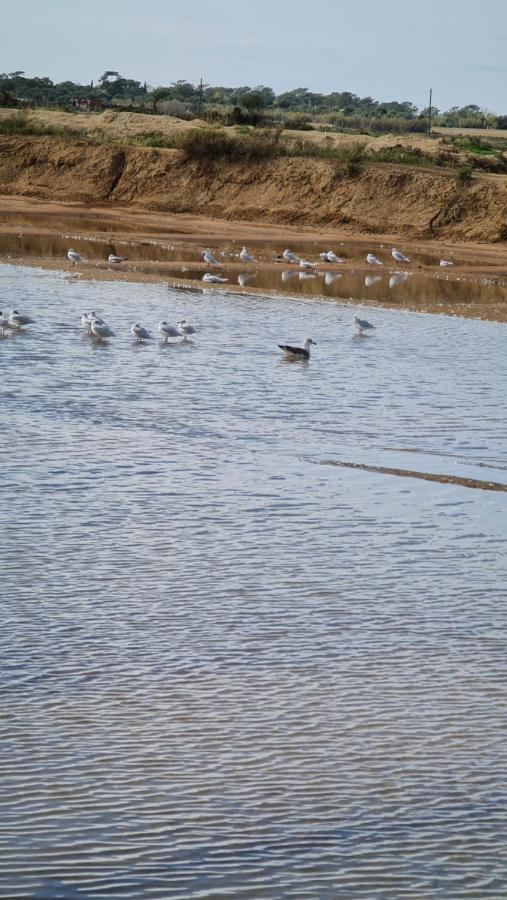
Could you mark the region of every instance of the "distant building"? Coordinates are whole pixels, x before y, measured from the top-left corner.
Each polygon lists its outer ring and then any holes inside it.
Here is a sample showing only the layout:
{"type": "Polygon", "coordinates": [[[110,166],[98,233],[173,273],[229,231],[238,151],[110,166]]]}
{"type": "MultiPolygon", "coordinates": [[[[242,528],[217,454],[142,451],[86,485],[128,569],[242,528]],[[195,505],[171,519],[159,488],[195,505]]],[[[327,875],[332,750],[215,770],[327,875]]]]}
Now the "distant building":
{"type": "Polygon", "coordinates": [[[75,109],[85,111],[97,111],[103,109],[103,104],[100,98],[92,97],[85,98],[81,97],[77,97],[72,99],[72,105],[75,109]]]}

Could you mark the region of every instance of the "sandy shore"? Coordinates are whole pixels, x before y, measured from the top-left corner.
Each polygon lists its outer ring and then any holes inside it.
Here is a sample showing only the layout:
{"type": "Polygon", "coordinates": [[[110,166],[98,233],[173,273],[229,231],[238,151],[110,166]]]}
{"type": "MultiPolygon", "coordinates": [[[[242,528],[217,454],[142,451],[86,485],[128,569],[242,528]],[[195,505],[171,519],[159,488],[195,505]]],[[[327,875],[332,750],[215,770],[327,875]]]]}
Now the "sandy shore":
{"type": "MultiPolygon", "coordinates": [[[[453,257],[457,260],[452,268],[436,271],[434,266],[417,265],[413,271],[418,275],[477,284],[486,280],[502,285],[507,277],[507,257],[504,245],[413,240],[395,234],[355,235],[332,228],[285,226],[245,221],[230,221],[197,215],[140,211],[127,205],[109,204],[90,206],[84,204],[52,202],[14,196],[0,196],[0,240],[15,236],[65,239],[70,247],[72,238],[80,237],[97,242],[144,244],[192,249],[229,243],[247,244],[253,253],[264,244],[305,245],[310,259],[320,250],[346,241],[347,248],[355,248],[360,261],[354,264],[354,271],[368,273],[372,270],[364,260],[366,250],[377,251],[399,245],[407,255],[426,254],[434,259],[453,257]]],[[[130,261],[115,269],[105,260],[89,260],[77,266],[79,277],[94,280],[168,283],[175,286],[203,289],[200,279],[203,264],[186,260],[186,271],[176,278],[173,271],[183,261],[135,260],[135,250],[130,261]]],[[[388,306],[507,322],[507,286],[501,289],[503,298],[493,304],[461,302],[443,305],[421,296],[390,302],[388,306]]],[[[72,272],[73,267],[64,256],[22,254],[1,254],[1,261],[48,269],[72,272]]],[[[220,262],[221,271],[234,277],[246,267],[239,262],[226,260],[220,262]]],[[[265,289],[234,284],[218,285],[219,289],[245,293],[266,293],[265,289]]],[[[258,262],[255,269],[266,271],[280,269],[275,257],[258,262]]],[[[373,306],[384,305],[365,296],[360,303],[373,306]]],[[[318,268],[333,270],[332,266],[323,265],[318,268]]]]}

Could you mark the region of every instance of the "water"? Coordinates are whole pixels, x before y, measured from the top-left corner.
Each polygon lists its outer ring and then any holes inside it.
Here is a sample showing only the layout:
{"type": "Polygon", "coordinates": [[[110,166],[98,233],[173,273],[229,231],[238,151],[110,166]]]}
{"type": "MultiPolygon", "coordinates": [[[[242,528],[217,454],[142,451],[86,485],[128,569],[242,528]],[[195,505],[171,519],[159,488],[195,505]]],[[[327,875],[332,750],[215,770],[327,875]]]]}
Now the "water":
{"type": "Polygon", "coordinates": [[[159,285],[67,282],[54,273],[0,266],[1,308],[29,311],[38,321],[29,331],[0,340],[2,502],[0,509],[2,548],[1,663],[3,691],[0,772],[0,896],[12,898],[352,898],[501,898],[507,893],[505,712],[506,632],[506,494],[325,465],[326,461],[349,461],[507,482],[505,325],[381,309],[367,311],[377,328],[368,338],[353,337],[349,320],[362,308],[315,300],[173,292],[159,285]],[[199,328],[188,343],[134,345],[128,331],[131,322],[175,321],[183,316],[199,328]],[[83,309],[99,310],[118,335],[102,347],[84,336],[77,324],[83,309]],[[318,343],[308,364],[283,362],[276,343],[301,340],[307,333],[318,343]]]}

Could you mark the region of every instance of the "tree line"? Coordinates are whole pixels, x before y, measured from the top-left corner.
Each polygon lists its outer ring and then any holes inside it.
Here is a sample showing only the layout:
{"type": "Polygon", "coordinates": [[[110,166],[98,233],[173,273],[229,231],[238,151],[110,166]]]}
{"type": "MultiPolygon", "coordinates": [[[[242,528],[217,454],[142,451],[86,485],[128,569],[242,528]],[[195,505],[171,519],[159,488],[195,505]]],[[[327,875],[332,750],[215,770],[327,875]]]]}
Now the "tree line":
{"type": "MultiPolygon", "coordinates": [[[[194,85],[184,80],[173,81],[167,86],[150,87],[145,83],[124,77],[118,72],[109,69],[94,82],[83,84],[67,81],[55,83],[47,77],[27,77],[23,71],[0,74],[0,105],[20,105],[73,107],[77,98],[97,99],[106,106],[174,115],[184,118],[203,117],[209,121],[227,124],[265,125],[280,122],[293,127],[310,128],[313,123],[334,127],[385,130],[398,121],[405,130],[424,131],[427,127],[429,108],[419,109],[409,101],[378,101],[371,97],[360,97],[348,91],[335,91],[323,94],[300,88],[278,94],[265,85],[232,87],[214,86],[206,84],[194,85]]],[[[446,126],[507,128],[507,115],[499,115],[473,104],[442,111],[432,108],[433,124],[446,126]]]]}

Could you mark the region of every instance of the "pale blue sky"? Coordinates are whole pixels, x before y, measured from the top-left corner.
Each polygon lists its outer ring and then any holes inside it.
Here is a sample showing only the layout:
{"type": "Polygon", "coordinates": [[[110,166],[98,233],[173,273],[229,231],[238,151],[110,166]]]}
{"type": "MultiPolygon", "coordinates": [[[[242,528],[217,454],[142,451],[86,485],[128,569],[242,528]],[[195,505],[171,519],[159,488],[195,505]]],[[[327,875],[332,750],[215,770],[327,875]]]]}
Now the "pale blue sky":
{"type": "Polygon", "coordinates": [[[434,102],[441,109],[470,102],[507,115],[507,0],[422,0],[416,4],[407,0],[289,0],[252,0],[248,3],[229,0],[125,0],[121,2],[94,0],[71,4],[62,0],[20,0],[3,7],[0,40],[0,66],[3,71],[24,70],[27,75],[46,75],[55,81],[67,79],[89,82],[108,68],[155,86],[180,79],[229,86],[266,84],[278,92],[302,86],[325,94],[340,89],[381,100],[410,100],[420,107],[427,103],[428,88],[433,86],[434,102]]]}

